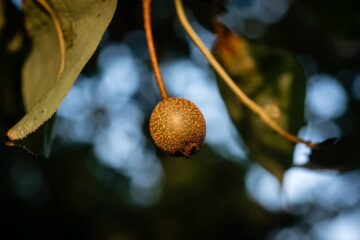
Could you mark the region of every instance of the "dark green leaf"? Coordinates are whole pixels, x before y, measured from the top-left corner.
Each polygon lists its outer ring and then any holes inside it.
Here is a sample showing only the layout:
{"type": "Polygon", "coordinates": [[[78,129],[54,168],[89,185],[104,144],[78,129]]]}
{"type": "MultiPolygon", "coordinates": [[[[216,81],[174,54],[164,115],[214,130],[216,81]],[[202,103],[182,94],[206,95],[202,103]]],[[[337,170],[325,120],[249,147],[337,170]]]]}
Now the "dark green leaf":
{"type": "MultiPolygon", "coordinates": [[[[302,71],[292,54],[279,48],[275,49],[270,47],[258,44],[248,44],[246,40],[226,30],[219,33],[214,49],[216,56],[236,82],[250,97],[267,110],[269,114],[277,120],[283,128],[296,135],[299,129],[303,124],[303,117],[305,86],[306,82],[302,71]]],[[[271,130],[255,115],[243,106],[238,99],[220,79],[219,82],[221,91],[231,116],[234,122],[244,139],[250,152],[250,158],[257,162],[273,174],[281,181],[285,170],[291,166],[294,145],[278,135],[271,130]]]]}
{"type": "Polygon", "coordinates": [[[334,138],[325,140],[321,143],[319,143],[317,148],[313,149],[309,157],[309,163],[303,166],[318,169],[333,169],[341,171],[347,171],[357,169],[360,167],[359,154],[360,156],[360,139],[359,135],[355,134],[344,136],[339,139],[334,138]]]}

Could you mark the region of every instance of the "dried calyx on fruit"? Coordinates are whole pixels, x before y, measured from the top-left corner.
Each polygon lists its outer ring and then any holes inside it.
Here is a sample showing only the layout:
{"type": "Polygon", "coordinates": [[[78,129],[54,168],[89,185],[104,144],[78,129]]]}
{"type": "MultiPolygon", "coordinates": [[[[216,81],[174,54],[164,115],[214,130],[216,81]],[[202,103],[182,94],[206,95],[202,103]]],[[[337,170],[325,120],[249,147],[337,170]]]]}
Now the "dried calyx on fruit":
{"type": "Polygon", "coordinates": [[[195,104],[188,100],[181,98],[166,98],[158,103],[151,114],[150,121],[150,130],[151,136],[157,146],[165,153],[172,156],[183,156],[187,157],[199,151],[205,137],[206,130],[206,126],[204,118],[201,112],[195,104]]]}
{"type": "Polygon", "coordinates": [[[170,98],[167,93],[161,74],[158,64],[153,39],[151,27],[151,13],[150,8],[151,0],[143,0],[144,26],[148,45],[149,53],[152,64],[157,85],[163,100],[159,102],[152,112],[150,119],[150,130],[151,136],[158,148],[167,154],[173,156],[183,156],[187,157],[199,151],[205,137],[206,127],[204,118],[198,107],[190,101],[182,98],[170,98]]]}

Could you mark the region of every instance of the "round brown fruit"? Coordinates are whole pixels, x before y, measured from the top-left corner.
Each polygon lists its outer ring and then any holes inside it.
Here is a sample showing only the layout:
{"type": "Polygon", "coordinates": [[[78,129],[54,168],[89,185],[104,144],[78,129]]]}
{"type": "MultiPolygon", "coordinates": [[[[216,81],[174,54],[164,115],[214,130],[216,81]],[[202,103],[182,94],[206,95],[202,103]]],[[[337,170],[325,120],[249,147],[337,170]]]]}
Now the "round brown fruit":
{"type": "Polygon", "coordinates": [[[168,98],[159,102],[152,112],[150,119],[150,130],[151,136],[157,147],[168,155],[175,156],[183,156],[187,157],[199,151],[205,137],[206,131],[206,127],[205,120],[201,112],[197,106],[189,100],[181,98],[168,98]]]}

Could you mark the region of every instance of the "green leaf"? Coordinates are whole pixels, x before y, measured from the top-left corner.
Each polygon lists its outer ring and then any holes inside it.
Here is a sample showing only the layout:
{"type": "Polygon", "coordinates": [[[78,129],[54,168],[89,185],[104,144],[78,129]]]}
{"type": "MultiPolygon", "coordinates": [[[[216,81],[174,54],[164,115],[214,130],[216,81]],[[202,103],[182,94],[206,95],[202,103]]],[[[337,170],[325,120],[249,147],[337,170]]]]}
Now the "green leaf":
{"type": "Polygon", "coordinates": [[[36,130],[55,113],[57,109],[69,91],[84,66],[97,48],[103,34],[111,20],[115,10],[117,2],[116,0],[47,0],[46,2],[52,9],[60,23],[64,41],[66,46],[65,53],[65,61],[64,70],[58,76],[61,63],[61,59],[59,35],[56,31],[54,20],[48,10],[37,1],[24,1],[25,22],[28,33],[32,40],[32,50],[24,66],[22,74],[22,79],[24,103],[27,114],[13,127],[8,132],[9,139],[13,141],[24,138],[36,130]]]}
{"type": "MultiPolygon", "coordinates": [[[[268,114],[278,121],[283,128],[296,135],[298,131],[303,125],[303,118],[305,87],[306,82],[302,70],[291,53],[284,50],[270,47],[258,44],[248,44],[246,40],[228,31],[219,33],[214,49],[215,54],[226,70],[246,93],[251,98],[268,111],[268,114]]],[[[248,110],[220,79],[219,85],[231,117],[245,141],[250,153],[250,158],[258,163],[282,181],[284,172],[291,166],[294,144],[289,142],[275,133],[267,126],[263,123],[259,117],[248,110]]]]}

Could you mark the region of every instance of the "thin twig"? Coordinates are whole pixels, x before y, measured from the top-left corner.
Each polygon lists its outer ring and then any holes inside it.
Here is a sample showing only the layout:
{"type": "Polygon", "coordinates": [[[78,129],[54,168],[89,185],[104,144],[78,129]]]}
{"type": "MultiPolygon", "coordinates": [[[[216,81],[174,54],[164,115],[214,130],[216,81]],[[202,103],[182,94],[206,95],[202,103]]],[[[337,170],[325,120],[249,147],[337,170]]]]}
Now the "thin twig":
{"type": "Polygon", "coordinates": [[[66,46],[64,38],[64,36],[60,20],[56,13],[48,3],[46,0],[37,0],[37,1],[47,12],[50,16],[55,27],[59,43],[60,53],[60,64],[59,71],[57,75],[58,79],[63,72],[65,67],[66,46]]]}
{"type": "Polygon", "coordinates": [[[175,0],[175,4],[178,17],[182,26],[196,46],[197,46],[214,69],[229,87],[244,104],[247,107],[261,118],[266,125],[267,125],[277,133],[289,141],[295,143],[302,143],[312,148],[316,146],[310,142],[299,138],[285,130],[274,121],[267,113],[264,109],[251,99],[240,89],[227,73],[224,69],[218,62],[199,37],[193,29],[190,24],[186,17],[183,6],[182,0],[175,0]]]}
{"type": "Polygon", "coordinates": [[[150,57],[153,68],[154,73],[159,90],[162,98],[164,99],[168,98],[168,95],[161,74],[156,54],[153,38],[151,24],[151,0],[143,0],[143,9],[144,21],[144,25],[146,36],[149,52],[150,57]]]}

